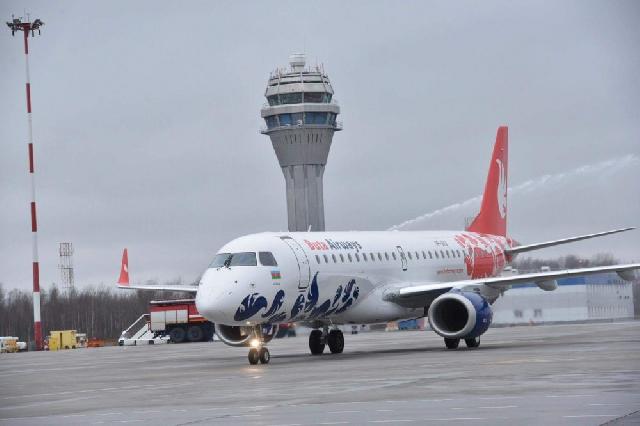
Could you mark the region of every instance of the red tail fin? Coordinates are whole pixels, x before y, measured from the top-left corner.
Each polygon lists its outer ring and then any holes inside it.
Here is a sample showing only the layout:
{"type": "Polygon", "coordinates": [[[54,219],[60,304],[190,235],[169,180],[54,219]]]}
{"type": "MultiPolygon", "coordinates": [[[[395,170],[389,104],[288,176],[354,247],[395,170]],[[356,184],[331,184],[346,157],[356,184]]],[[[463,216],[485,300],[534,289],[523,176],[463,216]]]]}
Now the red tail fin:
{"type": "Polygon", "coordinates": [[[118,284],[128,286],[129,284],[128,260],[128,253],[126,247],[123,252],[121,267],[120,276],[118,280],[118,284]]]}
{"type": "Polygon", "coordinates": [[[472,232],[483,233],[502,236],[506,236],[507,210],[507,187],[508,165],[508,127],[502,125],[498,129],[494,148],[486,183],[480,211],[471,224],[467,229],[472,232]]]}

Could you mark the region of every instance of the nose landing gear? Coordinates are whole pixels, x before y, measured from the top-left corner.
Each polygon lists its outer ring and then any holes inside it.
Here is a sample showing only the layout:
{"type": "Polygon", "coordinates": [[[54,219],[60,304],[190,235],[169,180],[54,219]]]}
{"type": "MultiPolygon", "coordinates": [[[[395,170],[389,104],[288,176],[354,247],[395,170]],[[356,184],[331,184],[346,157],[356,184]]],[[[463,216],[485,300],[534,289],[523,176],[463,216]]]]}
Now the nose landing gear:
{"type": "Polygon", "coordinates": [[[263,364],[268,364],[270,360],[270,354],[269,349],[263,346],[259,348],[251,348],[248,355],[248,360],[251,365],[255,365],[259,362],[263,364]]]}
{"type": "Polygon", "coordinates": [[[251,347],[248,354],[248,360],[251,365],[255,365],[259,363],[264,364],[268,364],[270,361],[270,353],[265,344],[271,340],[277,331],[277,327],[273,328],[269,327],[271,331],[266,334],[263,330],[263,326],[256,326],[253,331],[254,336],[249,343],[251,347]]]}

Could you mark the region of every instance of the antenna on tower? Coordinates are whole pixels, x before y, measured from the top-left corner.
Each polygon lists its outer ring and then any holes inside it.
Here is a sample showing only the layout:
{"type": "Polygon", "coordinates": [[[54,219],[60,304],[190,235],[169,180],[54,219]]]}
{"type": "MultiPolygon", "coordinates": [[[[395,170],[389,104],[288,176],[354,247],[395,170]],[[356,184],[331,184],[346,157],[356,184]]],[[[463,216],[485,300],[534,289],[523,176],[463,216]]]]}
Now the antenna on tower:
{"type": "Polygon", "coordinates": [[[64,242],[59,244],[59,252],[60,260],[59,267],[61,275],[61,279],[64,291],[68,294],[74,287],[74,278],[73,257],[73,248],[72,243],[68,242],[64,242]]]}

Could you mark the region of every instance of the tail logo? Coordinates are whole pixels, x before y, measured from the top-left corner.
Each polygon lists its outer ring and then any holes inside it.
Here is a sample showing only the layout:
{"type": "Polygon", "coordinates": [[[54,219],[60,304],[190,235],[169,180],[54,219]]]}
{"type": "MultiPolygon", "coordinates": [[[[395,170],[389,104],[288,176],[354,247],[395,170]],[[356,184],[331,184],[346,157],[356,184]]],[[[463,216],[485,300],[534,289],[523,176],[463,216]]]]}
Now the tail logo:
{"type": "Polygon", "coordinates": [[[497,191],[497,202],[501,218],[505,218],[507,210],[507,186],[505,169],[503,164],[500,159],[496,159],[497,164],[499,169],[499,179],[497,191]]]}

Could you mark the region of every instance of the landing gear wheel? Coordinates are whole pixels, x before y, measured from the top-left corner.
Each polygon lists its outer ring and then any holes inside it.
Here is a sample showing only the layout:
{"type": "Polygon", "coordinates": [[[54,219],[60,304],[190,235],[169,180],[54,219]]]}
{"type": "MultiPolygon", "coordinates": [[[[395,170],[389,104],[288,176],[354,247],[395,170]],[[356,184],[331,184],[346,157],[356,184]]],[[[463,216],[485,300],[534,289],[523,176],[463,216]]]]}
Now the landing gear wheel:
{"type": "Polygon", "coordinates": [[[171,330],[169,334],[170,338],[170,340],[174,343],[181,343],[185,340],[185,336],[186,334],[184,328],[180,327],[176,327],[172,329],[171,330]]]}
{"type": "Polygon", "coordinates": [[[251,365],[255,365],[259,362],[260,358],[260,354],[256,348],[251,348],[249,351],[248,356],[248,360],[251,365]]]}
{"type": "Polygon", "coordinates": [[[475,338],[473,338],[465,339],[466,346],[469,348],[475,348],[479,347],[480,343],[480,338],[479,336],[475,338]]]}
{"type": "Polygon", "coordinates": [[[198,342],[202,340],[204,334],[201,326],[197,325],[191,325],[187,330],[186,335],[187,339],[191,342],[198,342]]]}
{"type": "Polygon", "coordinates": [[[457,349],[459,345],[460,339],[443,338],[447,349],[457,349]]]}
{"type": "Polygon", "coordinates": [[[342,353],[344,348],[344,338],[343,334],[341,330],[331,330],[328,335],[327,343],[331,352],[331,353],[335,354],[342,353]]]}
{"type": "Polygon", "coordinates": [[[323,339],[322,330],[312,330],[309,336],[309,347],[312,355],[319,355],[323,353],[325,346],[323,339]]]}
{"type": "Polygon", "coordinates": [[[259,351],[259,359],[261,364],[268,364],[270,360],[270,355],[269,351],[266,347],[262,347],[259,351]]]}

